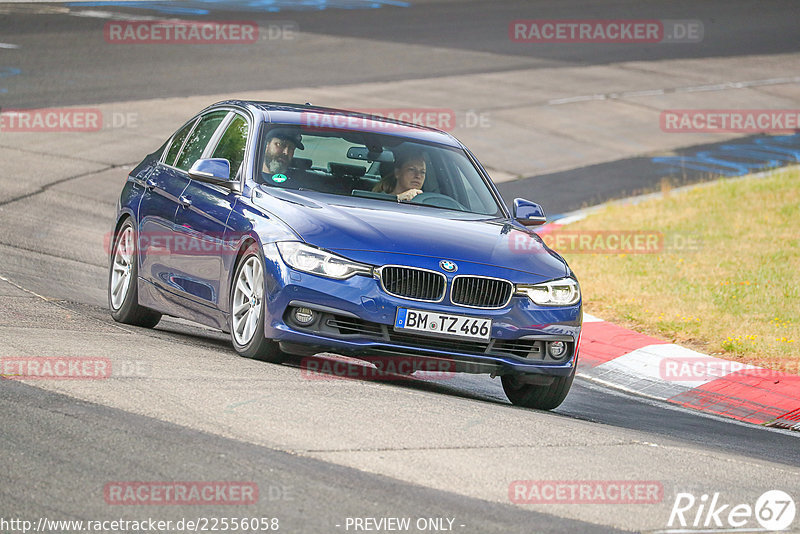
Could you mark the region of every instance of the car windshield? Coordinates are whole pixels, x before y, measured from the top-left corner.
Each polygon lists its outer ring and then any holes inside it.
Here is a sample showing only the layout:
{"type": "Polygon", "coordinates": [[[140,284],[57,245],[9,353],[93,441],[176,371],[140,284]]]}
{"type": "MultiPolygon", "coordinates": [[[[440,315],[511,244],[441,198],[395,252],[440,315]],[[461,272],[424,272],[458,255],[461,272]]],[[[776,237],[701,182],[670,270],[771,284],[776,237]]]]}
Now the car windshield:
{"type": "Polygon", "coordinates": [[[260,161],[257,181],[271,187],[308,191],[427,206],[495,217],[502,214],[501,209],[481,175],[462,149],[396,136],[354,131],[328,131],[291,125],[269,125],[262,137],[259,150],[260,161]]]}

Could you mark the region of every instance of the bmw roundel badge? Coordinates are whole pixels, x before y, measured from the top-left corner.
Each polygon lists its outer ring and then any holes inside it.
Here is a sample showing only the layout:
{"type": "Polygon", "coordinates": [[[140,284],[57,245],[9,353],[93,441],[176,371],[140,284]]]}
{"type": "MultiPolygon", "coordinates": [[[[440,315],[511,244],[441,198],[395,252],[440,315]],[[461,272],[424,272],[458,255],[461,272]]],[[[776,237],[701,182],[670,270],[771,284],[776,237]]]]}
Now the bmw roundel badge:
{"type": "Polygon", "coordinates": [[[454,262],[447,260],[441,260],[440,262],[440,266],[444,271],[449,272],[453,272],[457,271],[458,267],[457,266],[454,262]]]}

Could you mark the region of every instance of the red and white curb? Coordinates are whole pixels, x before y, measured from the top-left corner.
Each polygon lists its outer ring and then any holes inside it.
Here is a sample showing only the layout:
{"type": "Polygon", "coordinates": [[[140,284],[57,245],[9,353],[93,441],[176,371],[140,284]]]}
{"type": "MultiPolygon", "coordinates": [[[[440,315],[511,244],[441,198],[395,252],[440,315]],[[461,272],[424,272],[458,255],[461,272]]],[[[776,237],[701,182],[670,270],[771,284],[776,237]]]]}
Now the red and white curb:
{"type": "Polygon", "coordinates": [[[579,376],[620,389],[686,407],[751,423],[800,430],[800,376],[738,363],[713,357],[618,326],[586,314],[582,330],[578,370],[579,376]]]}

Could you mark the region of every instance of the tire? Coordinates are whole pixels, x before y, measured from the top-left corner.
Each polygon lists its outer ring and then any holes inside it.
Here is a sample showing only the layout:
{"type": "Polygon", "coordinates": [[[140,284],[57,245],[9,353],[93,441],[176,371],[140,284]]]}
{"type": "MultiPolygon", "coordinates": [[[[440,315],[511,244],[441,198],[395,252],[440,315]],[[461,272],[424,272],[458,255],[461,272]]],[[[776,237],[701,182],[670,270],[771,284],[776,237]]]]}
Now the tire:
{"type": "Polygon", "coordinates": [[[230,335],[235,350],[242,357],[274,363],[280,363],[289,357],[280,350],[277,343],[265,337],[264,324],[266,311],[264,273],[264,262],[258,246],[253,243],[241,257],[237,265],[230,292],[230,335]]]}
{"type": "Polygon", "coordinates": [[[108,302],[112,317],[115,321],[126,324],[148,328],[152,328],[157,325],[161,318],[161,314],[138,304],[138,253],[136,233],[132,220],[127,218],[116,234],[114,240],[109,269],[108,288],[108,302]]]}
{"type": "Polygon", "coordinates": [[[537,385],[524,383],[518,375],[503,375],[501,379],[504,391],[513,405],[523,407],[544,410],[552,410],[559,406],[565,399],[572,385],[576,370],[576,366],[570,375],[562,377],[556,377],[550,385],[537,385]]]}

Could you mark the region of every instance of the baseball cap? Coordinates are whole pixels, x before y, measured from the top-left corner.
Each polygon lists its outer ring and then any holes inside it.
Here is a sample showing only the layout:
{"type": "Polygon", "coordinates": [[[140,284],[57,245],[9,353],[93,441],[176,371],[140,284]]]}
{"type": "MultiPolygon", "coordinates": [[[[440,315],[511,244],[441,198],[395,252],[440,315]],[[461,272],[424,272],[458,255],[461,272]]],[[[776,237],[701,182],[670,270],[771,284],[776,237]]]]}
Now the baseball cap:
{"type": "Polygon", "coordinates": [[[303,150],[304,146],[302,142],[302,137],[299,129],[291,128],[273,128],[268,133],[266,139],[267,144],[272,138],[276,137],[280,139],[290,141],[295,144],[296,148],[303,150]]]}

